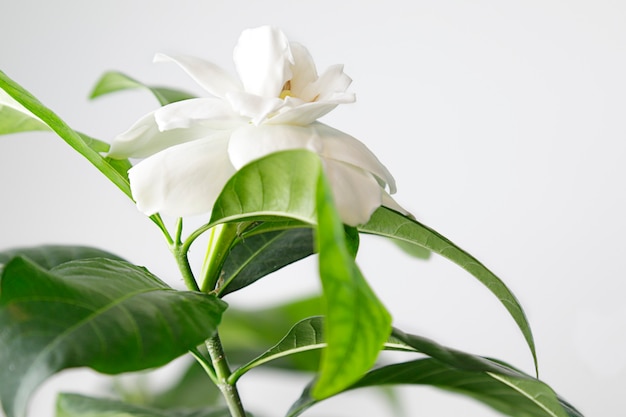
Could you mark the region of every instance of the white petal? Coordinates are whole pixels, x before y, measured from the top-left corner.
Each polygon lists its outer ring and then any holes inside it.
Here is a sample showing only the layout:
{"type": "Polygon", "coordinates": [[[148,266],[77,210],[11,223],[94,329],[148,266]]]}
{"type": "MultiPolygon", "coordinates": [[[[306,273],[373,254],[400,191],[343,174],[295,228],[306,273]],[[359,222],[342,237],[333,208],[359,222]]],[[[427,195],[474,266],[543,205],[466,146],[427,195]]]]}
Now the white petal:
{"type": "Polygon", "coordinates": [[[310,125],[316,129],[318,135],[321,139],[322,143],[320,155],[327,158],[350,164],[372,173],[381,181],[388,186],[392,194],[396,192],[396,187],[394,178],[388,170],[368,148],[361,142],[355,138],[345,133],[318,122],[310,125]]]}
{"type": "Polygon", "coordinates": [[[196,125],[188,128],[180,129],[174,129],[162,132],[159,128],[155,119],[155,112],[151,112],[140,119],[126,131],[114,138],[107,156],[113,158],[123,159],[124,158],[145,158],[171,146],[191,141],[202,138],[214,133],[213,129],[200,125],[196,125]]]}
{"type": "Polygon", "coordinates": [[[302,94],[304,88],[315,81],[318,77],[315,65],[312,57],[307,49],[299,43],[291,42],[290,47],[294,60],[294,64],[292,67],[292,77],[290,81],[292,95],[300,98],[306,101],[311,101],[315,96],[303,97],[302,94]]]}
{"type": "Polygon", "coordinates": [[[310,126],[274,125],[263,124],[258,126],[250,125],[239,128],[232,133],[228,151],[232,163],[238,169],[250,162],[275,152],[294,149],[305,149],[318,153],[321,149],[321,141],[315,129],[310,126]]]}
{"type": "Polygon", "coordinates": [[[383,191],[382,198],[382,205],[386,207],[396,211],[404,215],[414,219],[414,216],[409,212],[401,206],[387,193],[383,191]]]}
{"type": "Polygon", "coordinates": [[[258,28],[243,31],[235,48],[233,57],[237,71],[242,81],[246,92],[266,97],[278,97],[286,81],[290,79],[292,75],[290,68],[294,61],[287,38],[279,29],[269,26],[263,26],[258,28]]]}
{"type": "Polygon", "coordinates": [[[263,97],[245,92],[234,92],[227,94],[226,98],[234,111],[241,115],[250,118],[253,124],[258,125],[272,113],[276,112],[280,108],[285,105],[285,101],[275,97],[263,97]]]}
{"type": "Polygon", "coordinates": [[[238,91],[242,89],[242,85],[238,80],[216,65],[212,63],[199,58],[183,55],[170,56],[163,54],[157,54],[154,59],[154,62],[175,62],[193,79],[208,92],[217,97],[223,98],[228,91],[238,91]]]}
{"type": "Polygon", "coordinates": [[[149,215],[159,212],[170,216],[179,217],[210,212],[217,197],[228,180],[236,172],[228,158],[227,149],[229,136],[227,132],[221,132],[207,138],[171,147],[144,160],[129,170],[129,176],[132,194],[139,210],[149,215]]]}
{"type": "Polygon", "coordinates": [[[160,130],[163,131],[180,128],[187,128],[196,126],[200,124],[207,127],[215,129],[229,129],[239,125],[245,123],[245,119],[234,113],[230,105],[222,99],[214,98],[195,98],[181,101],[166,105],[155,111],[155,119],[160,130]]]}
{"type": "Polygon", "coordinates": [[[302,97],[312,97],[308,101],[313,100],[316,96],[319,101],[330,99],[335,93],[342,93],[346,91],[352,81],[343,71],[343,65],[335,65],[328,68],[317,80],[306,87],[302,93],[302,97]]]}
{"type": "Polygon", "coordinates": [[[347,164],[323,158],[322,160],[326,175],[330,183],[335,204],[343,223],[354,226],[366,223],[370,218],[372,214],[382,203],[382,190],[376,180],[370,173],[347,164]]]}
{"type": "Polygon", "coordinates": [[[228,150],[232,163],[237,169],[250,162],[272,153],[285,150],[296,149],[306,149],[318,153],[322,157],[346,163],[372,173],[383,185],[388,184],[391,193],[395,193],[396,189],[394,179],[385,167],[365,145],[353,137],[323,124],[317,122],[306,126],[265,124],[257,126],[246,126],[236,129],[232,135],[228,150]]]}
{"type": "Polygon", "coordinates": [[[279,113],[267,120],[267,123],[274,124],[287,124],[306,125],[312,123],[332,110],[339,104],[354,102],[354,94],[350,93],[339,93],[335,96],[327,100],[300,104],[300,105],[291,107],[285,106],[280,109],[279,113]]]}

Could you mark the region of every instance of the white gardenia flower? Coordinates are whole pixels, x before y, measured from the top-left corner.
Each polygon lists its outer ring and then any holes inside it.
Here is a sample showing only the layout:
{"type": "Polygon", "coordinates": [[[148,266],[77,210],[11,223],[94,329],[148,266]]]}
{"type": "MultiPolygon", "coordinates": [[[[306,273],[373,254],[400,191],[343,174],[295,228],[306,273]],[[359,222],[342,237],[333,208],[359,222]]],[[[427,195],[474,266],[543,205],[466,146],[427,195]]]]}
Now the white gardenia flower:
{"type": "Polygon", "coordinates": [[[155,61],[174,61],[213,97],[185,100],[167,105],[143,117],[128,130],[114,139],[108,155],[114,158],[146,158],[129,170],[131,189],[138,208],[147,215],[159,213],[180,217],[210,212],[217,197],[228,180],[237,170],[246,164],[274,152],[293,149],[305,149],[315,152],[320,156],[332,189],[335,202],[344,223],[354,226],[367,222],[374,210],[382,205],[407,213],[384,191],[395,192],[395,181],[388,171],[360,141],[344,133],[316,121],[339,104],[353,102],[355,94],[346,92],[351,80],[340,65],[333,66],[319,76],[309,52],[302,45],[288,41],[284,34],[275,27],[265,26],[243,31],[234,52],[234,60],[240,81],[212,63],[194,57],[157,55],[155,61]]]}

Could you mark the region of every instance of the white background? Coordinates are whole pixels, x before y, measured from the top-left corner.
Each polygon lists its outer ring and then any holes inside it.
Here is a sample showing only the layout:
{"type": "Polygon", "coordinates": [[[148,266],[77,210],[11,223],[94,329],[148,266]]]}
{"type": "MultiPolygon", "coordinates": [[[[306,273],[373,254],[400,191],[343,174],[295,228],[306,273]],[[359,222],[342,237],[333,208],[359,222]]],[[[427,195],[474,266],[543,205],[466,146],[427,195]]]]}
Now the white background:
{"type": "MultiPolygon", "coordinates": [[[[0,68],[42,100],[75,128],[107,141],[157,105],[146,92],[129,92],[88,102],[90,88],[104,70],[117,69],[146,82],[175,86],[202,93],[175,65],[150,63],[155,52],[194,54],[233,70],[231,51],[242,29],[272,23],[309,48],[320,69],[343,62],[358,103],[340,107],[322,120],[363,140],[393,172],[398,184],[397,200],[425,222],[476,256],[500,276],[519,298],[531,322],[538,347],[541,377],[588,416],[622,416],[626,376],[625,234],[626,124],[626,4],[619,0],[433,1],[159,1],[155,0],[59,1],[0,0],[0,68]]],[[[174,264],[158,231],[127,199],[59,139],[48,133],[0,137],[0,248],[48,243],[88,244],[111,250],[179,285],[174,264]]],[[[531,357],[512,319],[488,291],[460,268],[438,257],[426,262],[410,259],[385,240],[363,238],[360,265],[401,328],[474,353],[498,357],[532,373],[531,357]]],[[[310,260],[263,281],[229,300],[234,305],[269,305],[278,300],[317,291],[314,261],[310,260]]],[[[243,379],[241,389],[249,408],[271,416],[281,416],[306,382],[258,372],[243,379]]],[[[402,396],[411,416],[488,416],[496,415],[471,401],[425,388],[402,388],[402,396]]],[[[364,391],[329,401],[307,412],[312,416],[395,415],[374,391],[364,391]]],[[[103,380],[86,371],[71,371],[47,383],[32,402],[31,416],[51,416],[55,390],[99,391],[103,380]]]]}

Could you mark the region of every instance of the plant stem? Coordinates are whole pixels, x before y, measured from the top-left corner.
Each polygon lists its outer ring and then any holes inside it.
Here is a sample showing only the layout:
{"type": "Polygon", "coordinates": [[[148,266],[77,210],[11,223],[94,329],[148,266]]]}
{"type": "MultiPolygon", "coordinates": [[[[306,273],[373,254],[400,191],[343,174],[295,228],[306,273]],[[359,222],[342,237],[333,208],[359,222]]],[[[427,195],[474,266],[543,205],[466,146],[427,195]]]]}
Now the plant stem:
{"type": "MultiPolygon", "coordinates": [[[[212,364],[212,369],[195,353],[196,359],[200,361],[208,375],[220,390],[226,402],[232,417],[242,417],[246,416],[236,385],[228,382],[231,372],[217,331],[213,336],[205,342],[212,364]]],[[[189,246],[181,243],[182,227],[182,219],[179,219],[174,240],[171,249],[187,287],[195,292],[200,290],[189,263],[187,253],[189,246]]],[[[225,254],[236,234],[236,228],[229,226],[219,231],[215,240],[211,239],[208,261],[208,270],[217,277],[216,266],[221,267],[225,254]],[[229,237],[225,240],[220,238],[224,229],[228,232],[225,235],[229,237]]],[[[212,284],[215,285],[217,278],[212,284]]]]}
{"type": "Polygon", "coordinates": [[[224,353],[219,336],[217,333],[206,342],[206,346],[210,355],[217,378],[217,385],[226,401],[228,407],[232,417],[245,417],[245,413],[236,385],[228,382],[231,372],[224,353]]]}

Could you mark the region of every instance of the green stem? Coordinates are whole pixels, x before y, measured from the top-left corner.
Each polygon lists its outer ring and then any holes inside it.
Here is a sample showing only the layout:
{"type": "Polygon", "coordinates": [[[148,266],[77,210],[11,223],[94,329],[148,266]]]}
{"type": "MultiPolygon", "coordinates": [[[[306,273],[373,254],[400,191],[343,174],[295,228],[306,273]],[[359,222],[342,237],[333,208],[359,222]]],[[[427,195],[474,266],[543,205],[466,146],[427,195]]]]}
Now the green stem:
{"type": "Polygon", "coordinates": [[[212,360],[213,368],[215,371],[217,379],[217,385],[226,401],[232,417],[245,417],[245,412],[237,389],[235,383],[231,384],[228,380],[231,374],[231,372],[222,347],[219,336],[217,333],[207,341],[206,345],[209,354],[212,360]]]}
{"type": "Polygon", "coordinates": [[[178,218],[176,233],[174,242],[169,246],[175,258],[184,281],[187,288],[193,291],[200,291],[200,290],[189,263],[187,252],[187,248],[181,243],[182,227],[182,218],[178,218]]]}
{"type": "Polygon", "coordinates": [[[218,289],[220,276],[224,262],[233,242],[237,238],[238,223],[224,223],[214,227],[209,243],[204,263],[203,272],[204,277],[201,289],[204,292],[210,292],[218,289]]]}

